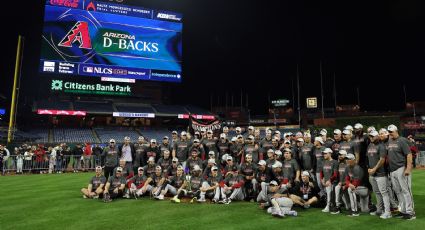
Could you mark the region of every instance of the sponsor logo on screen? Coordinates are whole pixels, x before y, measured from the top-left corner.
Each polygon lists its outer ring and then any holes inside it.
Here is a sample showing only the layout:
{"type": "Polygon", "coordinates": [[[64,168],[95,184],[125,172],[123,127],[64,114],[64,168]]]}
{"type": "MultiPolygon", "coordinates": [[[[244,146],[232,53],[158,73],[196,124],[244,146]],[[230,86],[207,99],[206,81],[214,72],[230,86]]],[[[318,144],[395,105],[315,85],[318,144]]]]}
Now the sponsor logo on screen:
{"type": "Polygon", "coordinates": [[[50,0],[50,5],[61,6],[72,8],[77,8],[79,7],[79,3],[83,1],[84,0],[50,0]]]}
{"type": "Polygon", "coordinates": [[[181,17],[176,16],[178,15],[173,14],[158,12],[160,13],[157,13],[156,17],[160,19],[164,19],[176,21],[181,21],[181,17]]]}
{"type": "Polygon", "coordinates": [[[49,61],[44,61],[43,70],[45,72],[55,72],[55,64],[57,63],[49,61]]]}

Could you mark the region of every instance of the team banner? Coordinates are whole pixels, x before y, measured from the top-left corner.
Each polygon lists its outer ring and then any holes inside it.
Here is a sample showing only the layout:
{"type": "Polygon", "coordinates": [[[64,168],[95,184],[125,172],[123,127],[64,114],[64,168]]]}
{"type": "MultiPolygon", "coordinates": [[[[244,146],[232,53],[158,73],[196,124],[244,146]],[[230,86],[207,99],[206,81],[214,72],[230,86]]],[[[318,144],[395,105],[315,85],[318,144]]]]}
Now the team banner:
{"type": "Polygon", "coordinates": [[[213,132],[215,131],[219,131],[221,128],[221,123],[218,119],[210,121],[202,121],[197,119],[192,116],[190,116],[190,127],[195,131],[201,131],[201,129],[212,130],[213,132]]]}
{"type": "Polygon", "coordinates": [[[91,77],[110,77],[160,81],[181,82],[182,42],[182,16],[178,13],[154,10],[105,2],[98,2],[91,0],[50,0],[46,2],[41,56],[40,61],[40,72],[73,75],[79,75],[91,77]]]}

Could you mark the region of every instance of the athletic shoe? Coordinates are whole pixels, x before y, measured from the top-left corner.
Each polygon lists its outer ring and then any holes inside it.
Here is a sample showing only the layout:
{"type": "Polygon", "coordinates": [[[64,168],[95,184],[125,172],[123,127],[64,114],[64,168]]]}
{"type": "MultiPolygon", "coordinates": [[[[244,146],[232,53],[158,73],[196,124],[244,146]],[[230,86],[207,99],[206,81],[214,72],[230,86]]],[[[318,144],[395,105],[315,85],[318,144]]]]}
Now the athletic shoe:
{"type": "Polygon", "coordinates": [[[226,199],[225,205],[226,204],[227,205],[231,203],[232,200],[230,198],[226,199]]]}
{"type": "Polygon", "coordinates": [[[131,193],[135,200],[136,199],[137,200],[138,199],[138,195],[137,195],[136,191],[132,191],[131,193]]]}
{"type": "Polygon", "coordinates": [[[380,218],[383,219],[388,219],[392,217],[391,213],[382,213],[384,214],[380,215],[380,218]]]}
{"type": "Polygon", "coordinates": [[[160,200],[164,200],[164,195],[161,194],[157,196],[156,199],[160,200]]]}
{"type": "Polygon", "coordinates": [[[283,212],[280,211],[276,211],[271,214],[271,215],[275,217],[281,218],[285,217],[284,216],[283,212]]]}
{"type": "Polygon", "coordinates": [[[396,218],[404,218],[404,217],[406,214],[400,212],[397,214],[393,216],[396,218]]]}
{"type": "Polygon", "coordinates": [[[197,202],[202,203],[206,202],[206,199],[205,198],[201,198],[197,200],[197,202]]]}
{"type": "Polygon", "coordinates": [[[283,211],[283,214],[288,216],[292,216],[296,217],[297,215],[297,211],[293,210],[288,210],[290,211],[283,211]]]}
{"type": "Polygon", "coordinates": [[[405,220],[412,220],[416,219],[416,215],[412,214],[414,215],[408,214],[407,214],[402,218],[405,220]]]}
{"type": "Polygon", "coordinates": [[[322,208],[322,212],[327,213],[329,213],[330,212],[329,207],[330,206],[326,206],[323,210],[322,208]]]}
{"type": "Polygon", "coordinates": [[[95,199],[98,199],[99,197],[99,195],[96,195],[91,198],[95,199]]]}
{"type": "Polygon", "coordinates": [[[353,217],[358,217],[360,215],[359,212],[360,211],[353,211],[351,215],[353,217]]]}
{"type": "Polygon", "coordinates": [[[127,193],[123,195],[123,198],[129,199],[130,197],[131,196],[127,193]]]}
{"type": "Polygon", "coordinates": [[[267,213],[270,214],[274,213],[275,212],[275,208],[274,207],[270,207],[267,209],[267,213]]]}
{"type": "Polygon", "coordinates": [[[216,199],[212,199],[212,203],[218,203],[218,200],[216,199]]]}
{"type": "Polygon", "coordinates": [[[85,195],[83,195],[83,198],[85,199],[89,198],[85,195]]]}
{"type": "Polygon", "coordinates": [[[190,202],[191,203],[195,203],[193,202],[197,201],[197,197],[193,197],[190,202]]]}
{"type": "Polygon", "coordinates": [[[331,214],[336,215],[336,214],[340,214],[340,208],[338,207],[334,207],[332,211],[331,210],[331,214]]]}
{"type": "Polygon", "coordinates": [[[224,198],[221,200],[217,202],[220,204],[224,204],[228,201],[225,201],[228,199],[224,198]]]}
{"type": "Polygon", "coordinates": [[[304,204],[303,208],[305,209],[309,209],[310,207],[310,205],[308,204],[304,204]]]}

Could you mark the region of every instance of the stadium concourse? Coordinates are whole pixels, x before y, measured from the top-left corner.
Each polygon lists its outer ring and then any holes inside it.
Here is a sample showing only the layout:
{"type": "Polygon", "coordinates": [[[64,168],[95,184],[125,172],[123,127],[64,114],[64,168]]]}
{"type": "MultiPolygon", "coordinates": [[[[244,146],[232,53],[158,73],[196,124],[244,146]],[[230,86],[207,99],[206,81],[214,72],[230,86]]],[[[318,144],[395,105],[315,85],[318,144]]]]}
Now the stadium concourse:
{"type": "MultiPolygon", "coordinates": [[[[84,144],[77,144],[72,149],[65,142],[51,146],[22,144],[11,152],[4,146],[0,146],[1,166],[3,174],[13,172],[57,173],[95,170],[95,174],[89,182],[89,186],[81,189],[84,198],[102,199],[106,203],[118,198],[137,199],[143,196],[152,196],[159,201],[169,197],[172,202],[180,203],[182,199],[203,203],[210,199],[211,203],[228,204],[239,201],[255,201],[273,217],[298,216],[293,206],[299,206],[305,209],[320,208],[324,213],[339,214],[344,213],[352,217],[356,217],[363,213],[383,219],[398,217],[407,220],[416,219],[413,196],[411,192],[411,175],[415,160],[414,155],[418,152],[413,139],[400,136],[398,128],[394,124],[376,131],[373,126],[366,128],[358,123],[353,126],[349,125],[341,129],[334,129],[331,134],[325,129],[320,130],[314,137],[311,130],[283,133],[278,130],[266,129],[264,137],[261,131],[252,126],[243,129],[237,126],[233,131],[224,126],[216,137],[212,130],[203,129],[199,132],[174,131],[149,137],[128,131],[122,132],[105,132],[100,140],[110,139],[104,145],[90,144],[90,135],[81,130],[68,131],[87,139],[84,144]],[[376,196],[376,204],[372,204],[372,196],[376,196]],[[125,135],[118,140],[117,135],[125,135]],[[123,144],[118,144],[122,138],[123,144]]],[[[61,141],[60,135],[68,136],[67,130],[62,132],[55,140],[61,141]]]]}

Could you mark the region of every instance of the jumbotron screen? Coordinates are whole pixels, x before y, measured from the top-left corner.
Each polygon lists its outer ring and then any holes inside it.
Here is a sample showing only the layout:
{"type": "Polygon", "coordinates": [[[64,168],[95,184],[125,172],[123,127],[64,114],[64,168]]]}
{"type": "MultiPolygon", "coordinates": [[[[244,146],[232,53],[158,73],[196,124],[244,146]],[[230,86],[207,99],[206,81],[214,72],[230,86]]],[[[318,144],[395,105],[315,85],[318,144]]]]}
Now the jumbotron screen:
{"type": "Polygon", "coordinates": [[[47,73],[93,77],[104,77],[174,82],[181,82],[182,60],[182,14],[174,12],[148,9],[136,6],[129,6],[110,1],[78,0],[46,0],[40,64],[40,73],[47,73]]]}

